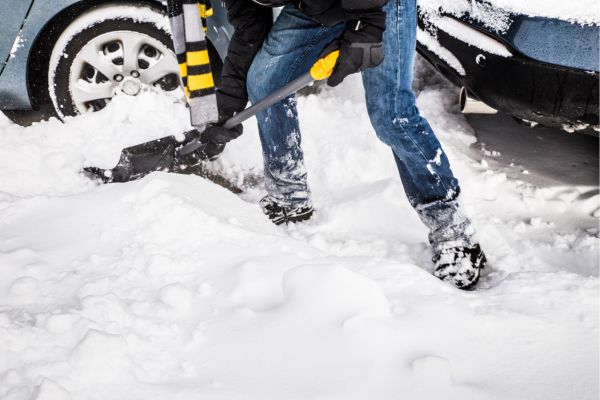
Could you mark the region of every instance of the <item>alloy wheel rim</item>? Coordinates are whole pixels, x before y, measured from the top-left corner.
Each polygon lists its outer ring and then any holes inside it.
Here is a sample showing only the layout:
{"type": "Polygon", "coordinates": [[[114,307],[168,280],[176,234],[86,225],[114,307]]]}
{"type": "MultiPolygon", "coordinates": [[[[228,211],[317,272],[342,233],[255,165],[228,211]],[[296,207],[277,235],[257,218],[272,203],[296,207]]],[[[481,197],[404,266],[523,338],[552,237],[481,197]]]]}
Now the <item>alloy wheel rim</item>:
{"type": "Polygon", "coordinates": [[[131,96],[136,96],[144,90],[157,89],[171,94],[179,99],[183,99],[184,95],[180,87],[179,68],[176,56],[168,47],[158,40],[144,33],[132,31],[115,31],[100,35],[94,38],[81,49],[72,63],[69,80],[69,90],[75,109],[80,113],[99,110],[105,107],[115,95],[121,93],[131,96]]]}

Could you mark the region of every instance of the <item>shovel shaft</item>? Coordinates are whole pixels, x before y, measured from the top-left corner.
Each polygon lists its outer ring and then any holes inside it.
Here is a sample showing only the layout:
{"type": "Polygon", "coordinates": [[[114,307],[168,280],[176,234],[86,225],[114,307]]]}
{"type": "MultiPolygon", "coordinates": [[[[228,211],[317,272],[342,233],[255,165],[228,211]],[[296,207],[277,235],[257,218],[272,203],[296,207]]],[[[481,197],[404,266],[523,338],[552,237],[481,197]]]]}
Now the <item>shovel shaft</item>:
{"type": "MultiPolygon", "coordinates": [[[[226,121],[223,126],[228,129],[233,128],[238,125],[298,91],[316,81],[321,81],[330,77],[337,63],[340,54],[338,43],[333,43],[324,50],[325,55],[321,56],[313,65],[310,71],[301,76],[269,95],[250,107],[238,113],[234,116],[226,121]]],[[[200,141],[200,138],[196,138],[189,143],[179,148],[178,153],[183,156],[188,155],[206,145],[200,141]]]]}
{"type": "Polygon", "coordinates": [[[224,127],[230,129],[236,126],[296,92],[316,81],[321,81],[330,77],[337,63],[340,54],[338,44],[334,43],[325,50],[325,55],[321,56],[313,65],[310,71],[284,86],[266,97],[250,107],[237,114],[225,122],[224,127]]]}
{"type": "Polygon", "coordinates": [[[310,73],[306,73],[293,81],[264,98],[250,107],[238,113],[234,116],[226,121],[224,125],[225,128],[230,129],[238,125],[275,104],[314,82],[314,80],[310,73]]]}
{"type": "Polygon", "coordinates": [[[340,54],[338,44],[334,43],[325,50],[325,55],[321,56],[312,66],[310,71],[284,86],[266,97],[250,107],[237,114],[225,122],[224,127],[230,129],[236,126],[296,92],[316,81],[321,81],[330,77],[337,63],[340,54]]]}
{"type": "MultiPolygon", "coordinates": [[[[306,73],[298,78],[279,89],[248,108],[238,113],[226,121],[223,126],[228,129],[230,129],[240,124],[248,119],[265,110],[276,103],[284,99],[303,88],[314,82],[314,79],[310,73],[306,73]]],[[[189,143],[179,148],[178,153],[183,156],[189,155],[200,148],[205,145],[199,138],[196,138],[189,143]]]]}

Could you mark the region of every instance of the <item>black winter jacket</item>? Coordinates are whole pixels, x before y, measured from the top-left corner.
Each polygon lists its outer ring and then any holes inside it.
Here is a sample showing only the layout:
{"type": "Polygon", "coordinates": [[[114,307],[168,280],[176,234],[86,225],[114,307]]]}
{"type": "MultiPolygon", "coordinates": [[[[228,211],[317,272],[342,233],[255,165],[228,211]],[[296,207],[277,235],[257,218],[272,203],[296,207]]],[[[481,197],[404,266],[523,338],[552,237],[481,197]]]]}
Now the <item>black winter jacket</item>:
{"type": "MultiPolygon", "coordinates": [[[[221,84],[217,93],[217,97],[220,114],[227,117],[244,109],[248,101],[246,82],[248,71],[253,60],[270,30],[273,20],[272,8],[257,5],[251,0],[224,0],[228,14],[228,18],[235,30],[230,43],[228,53],[223,66],[221,84]]],[[[349,22],[359,19],[362,13],[372,10],[380,10],[389,0],[275,0],[274,4],[295,6],[308,16],[325,26],[332,26],[340,22],[349,22]]]]}

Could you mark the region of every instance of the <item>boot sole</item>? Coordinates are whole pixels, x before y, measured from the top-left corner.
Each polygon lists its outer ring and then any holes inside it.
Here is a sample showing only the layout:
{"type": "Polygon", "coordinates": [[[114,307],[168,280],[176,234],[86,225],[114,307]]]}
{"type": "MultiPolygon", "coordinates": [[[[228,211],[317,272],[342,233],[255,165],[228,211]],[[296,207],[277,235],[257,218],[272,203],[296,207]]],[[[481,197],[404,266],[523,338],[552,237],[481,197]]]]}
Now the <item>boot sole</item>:
{"type": "Polygon", "coordinates": [[[311,211],[301,214],[290,217],[286,215],[283,216],[278,218],[271,219],[272,222],[276,225],[281,225],[285,223],[286,225],[290,223],[296,223],[306,221],[310,219],[314,213],[314,210],[311,210],[311,211]]]}

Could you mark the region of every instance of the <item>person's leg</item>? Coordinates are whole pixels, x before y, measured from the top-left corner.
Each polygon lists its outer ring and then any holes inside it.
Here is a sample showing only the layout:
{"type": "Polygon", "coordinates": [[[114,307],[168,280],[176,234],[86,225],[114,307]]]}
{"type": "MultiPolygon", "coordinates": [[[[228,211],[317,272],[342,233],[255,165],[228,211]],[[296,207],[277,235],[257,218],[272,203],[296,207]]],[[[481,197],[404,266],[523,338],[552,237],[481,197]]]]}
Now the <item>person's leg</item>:
{"type": "MultiPolygon", "coordinates": [[[[248,75],[248,89],[250,100],[254,103],[308,71],[326,45],[340,35],[344,27],[342,24],[332,27],[323,27],[294,8],[289,6],[284,8],[259,52],[254,60],[248,75]]],[[[296,208],[310,206],[310,194],[307,182],[307,174],[304,164],[295,95],[291,96],[257,115],[261,142],[264,156],[265,180],[266,189],[270,198],[285,208],[296,208]]]]}
{"type": "Polygon", "coordinates": [[[430,231],[429,239],[434,248],[435,275],[439,278],[451,282],[458,287],[465,289],[473,287],[479,278],[479,270],[485,265],[485,257],[474,237],[474,231],[469,220],[461,213],[458,201],[460,187],[451,170],[448,159],[429,124],[419,113],[412,88],[412,75],[416,41],[416,0],[390,0],[385,10],[387,15],[387,27],[384,37],[385,60],[380,66],[362,72],[370,118],[378,137],[392,149],[408,199],[430,231]]]}
{"type": "Polygon", "coordinates": [[[469,241],[472,235],[468,220],[460,215],[456,201],[460,191],[459,185],[451,170],[448,158],[426,119],[421,116],[415,102],[415,96],[412,90],[413,64],[416,45],[416,0],[390,0],[385,10],[387,15],[387,27],[384,37],[385,60],[380,66],[362,72],[369,114],[378,137],[392,149],[408,199],[430,230],[430,240],[435,244],[452,240],[469,241]]]}

